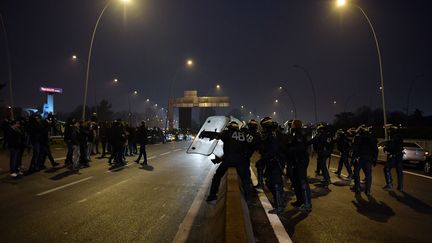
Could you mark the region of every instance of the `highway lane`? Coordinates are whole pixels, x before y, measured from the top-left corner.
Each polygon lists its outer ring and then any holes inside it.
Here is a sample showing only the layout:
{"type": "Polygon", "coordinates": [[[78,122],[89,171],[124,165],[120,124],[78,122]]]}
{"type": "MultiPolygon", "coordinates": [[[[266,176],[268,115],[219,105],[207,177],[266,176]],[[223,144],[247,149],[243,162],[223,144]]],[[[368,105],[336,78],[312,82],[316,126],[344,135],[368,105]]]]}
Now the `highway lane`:
{"type": "MultiPolygon", "coordinates": [[[[383,165],[379,164],[373,168],[373,175],[372,196],[368,198],[364,193],[357,197],[349,189],[349,182],[338,178],[331,171],[332,183],[328,189],[321,186],[318,181],[323,178],[314,176],[316,160],[312,157],[308,170],[312,195],[313,212],[308,215],[300,213],[289,204],[283,214],[279,218],[293,242],[429,242],[431,237],[432,219],[432,179],[410,174],[404,174],[405,184],[405,189],[404,193],[397,191],[388,192],[381,189],[385,182],[383,175],[383,165]]],[[[287,199],[291,202],[295,201],[295,197],[287,185],[287,199]]],[[[274,238],[274,232],[257,236],[262,240],[268,238],[274,238]]],[[[333,158],[331,163],[332,171],[337,165],[338,158],[333,158]]],[[[259,223],[261,228],[266,221],[262,219],[259,223]]],[[[266,192],[267,197],[271,198],[270,193],[266,192]]],[[[396,175],[393,170],[394,180],[396,175]]]]}
{"type": "MultiPolygon", "coordinates": [[[[148,147],[148,153],[150,166],[142,168],[135,163],[130,161],[128,166],[115,172],[107,172],[106,160],[93,159],[91,168],[80,170],[80,174],[71,174],[55,181],[51,178],[63,173],[67,174],[68,169],[61,169],[52,174],[40,172],[17,181],[16,184],[6,183],[4,178],[0,185],[1,195],[0,213],[2,217],[0,224],[0,233],[3,242],[80,242],[84,241],[103,242],[170,242],[176,233],[196,194],[212,165],[207,158],[197,155],[187,155],[184,150],[188,145],[187,141],[156,146],[152,145],[148,147]],[[52,191],[51,190],[78,181],[78,183],[52,191]]],[[[128,157],[129,162],[133,157],[128,157]]]]}

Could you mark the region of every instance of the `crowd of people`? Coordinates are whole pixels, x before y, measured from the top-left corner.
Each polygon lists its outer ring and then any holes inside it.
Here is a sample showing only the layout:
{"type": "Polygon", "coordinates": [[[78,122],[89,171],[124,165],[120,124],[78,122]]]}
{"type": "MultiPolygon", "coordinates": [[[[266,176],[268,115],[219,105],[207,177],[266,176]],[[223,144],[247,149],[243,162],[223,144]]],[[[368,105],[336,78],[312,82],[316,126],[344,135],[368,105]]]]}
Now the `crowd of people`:
{"type": "MultiPolygon", "coordinates": [[[[274,202],[274,209],[269,212],[281,214],[286,206],[284,187],[285,181],[289,182],[296,196],[296,201],[291,204],[302,212],[308,213],[312,210],[311,193],[308,178],[308,168],[311,150],[317,155],[317,166],[315,171],[316,175],[322,175],[323,179],[320,184],[324,187],[328,187],[331,183],[327,162],[335,151],[335,147],[339,151],[340,157],[336,174],[340,178],[344,165],[348,173],[346,180],[350,181],[354,178],[354,185],[350,189],[357,194],[361,192],[360,170],[364,171],[365,177],[364,193],[370,196],[372,180],[372,167],[376,164],[378,152],[377,140],[368,126],[362,125],[357,128],[352,128],[345,131],[339,128],[334,134],[326,124],[317,125],[313,136],[309,135],[300,120],[291,120],[286,123],[286,127],[281,126],[270,117],[263,118],[258,126],[258,121],[250,120],[245,127],[232,120],[228,125],[225,130],[219,133],[208,131],[204,131],[199,134],[200,138],[218,139],[223,140],[224,157],[212,159],[213,163],[220,163],[214,175],[207,200],[210,202],[216,200],[220,181],[230,166],[235,167],[242,182],[242,189],[246,201],[250,204],[252,188],[267,188],[272,194],[274,202]],[[253,187],[250,172],[250,158],[255,151],[259,153],[260,157],[256,163],[258,184],[253,187]]],[[[398,176],[398,190],[403,191],[402,165],[403,141],[396,126],[389,126],[390,138],[385,144],[384,151],[388,152],[388,160],[384,168],[386,183],[383,189],[392,190],[391,168],[396,167],[398,176]]]]}
{"type": "MultiPolygon", "coordinates": [[[[112,122],[97,122],[93,119],[84,121],[80,121],[74,118],[70,118],[65,124],[64,135],[64,141],[67,148],[67,152],[65,162],[65,166],[72,170],[77,171],[81,168],[89,167],[92,155],[100,154],[100,159],[107,158],[109,166],[113,168],[126,164],[126,156],[133,156],[138,155],[137,164],[143,156],[143,165],[147,164],[147,158],[145,146],[147,143],[147,138],[148,134],[145,122],[141,122],[138,127],[134,127],[119,119],[112,122]]],[[[36,114],[29,117],[10,121],[6,119],[2,124],[2,129],[4,132],[4,141],[3,146],[9,149],[10,157],[10,176],[16,178],[25,174],[30,174],[47,168],[45,164],[47,158],[53,167],[57,167],[61,164],[56,162],[52,155],[50,147],[50,135],[53,128],[52,118],[43,119],[40,115],[36,114]],[[22,158],[26,150],[32,153],[30,164],[27,170],[22,166],[22,158]]]]}

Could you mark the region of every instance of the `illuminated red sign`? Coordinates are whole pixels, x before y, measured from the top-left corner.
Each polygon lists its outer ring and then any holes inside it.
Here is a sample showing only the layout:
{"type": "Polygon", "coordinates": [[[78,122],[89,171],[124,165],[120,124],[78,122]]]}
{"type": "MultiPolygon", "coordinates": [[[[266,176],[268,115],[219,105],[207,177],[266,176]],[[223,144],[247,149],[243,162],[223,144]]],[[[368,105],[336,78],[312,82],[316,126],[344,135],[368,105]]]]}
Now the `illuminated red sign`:
{"type": "Polygon", "coordinates": [[[40,87],[40,91],[48,93],[63,93],[63,89],[59,88],[54,88],[44,87],[40,87]]]}

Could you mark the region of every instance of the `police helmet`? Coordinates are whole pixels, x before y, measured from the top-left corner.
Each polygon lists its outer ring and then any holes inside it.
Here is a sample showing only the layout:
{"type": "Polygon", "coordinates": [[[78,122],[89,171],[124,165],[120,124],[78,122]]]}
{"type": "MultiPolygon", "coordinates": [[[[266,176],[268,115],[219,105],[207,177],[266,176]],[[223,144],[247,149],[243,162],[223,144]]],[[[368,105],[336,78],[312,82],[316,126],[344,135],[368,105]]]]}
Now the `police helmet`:
{"type": "Polygon", "coordinates": [[[227,126],[228,129],[239,129],[239,125],[238,123],[234,121],[230,121],[227,126]]]}
{"type": "Polygon", "coordinates": [[[344,134],[345,133],[343,129],[338,129],[336,132],[336,134],[344,134]]]}
{"type": "Polygon", "coordinates": [[[363,124],[359,126],[356,131],[357,133],[364,132],[369,132],[370,128],[371,127],[368,127],[364,124],[363,124]]]}
{"type": "Polygon", "coordinates": [[[248,128],[254,130],[256,130],[258,127],[258,122],[256,120],[252,119],[247,123],[248,128]]]}

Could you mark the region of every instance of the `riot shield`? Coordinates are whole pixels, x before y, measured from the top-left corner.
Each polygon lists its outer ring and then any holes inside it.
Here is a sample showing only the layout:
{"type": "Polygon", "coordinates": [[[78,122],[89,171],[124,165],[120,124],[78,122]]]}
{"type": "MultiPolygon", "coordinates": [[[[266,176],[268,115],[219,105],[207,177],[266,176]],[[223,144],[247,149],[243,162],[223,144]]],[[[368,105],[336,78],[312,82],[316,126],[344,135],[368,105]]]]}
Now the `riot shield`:
{"type": "MultiPolygon", "coordinates": [[[[223,130],[230,120],[228,117],[222,116],[212,116],[208,117],[197,135],[192,143],[188,148],[187,153],[194,154],[199,154],[207,156],[211,155],[215,149],[219,141],[216,139],[211,140],[207,138],[198,138],[202,131],[212,132],[219,133],[223,130]]],[[[218,150],[220,150],[220,145],[218,150]]]]}

